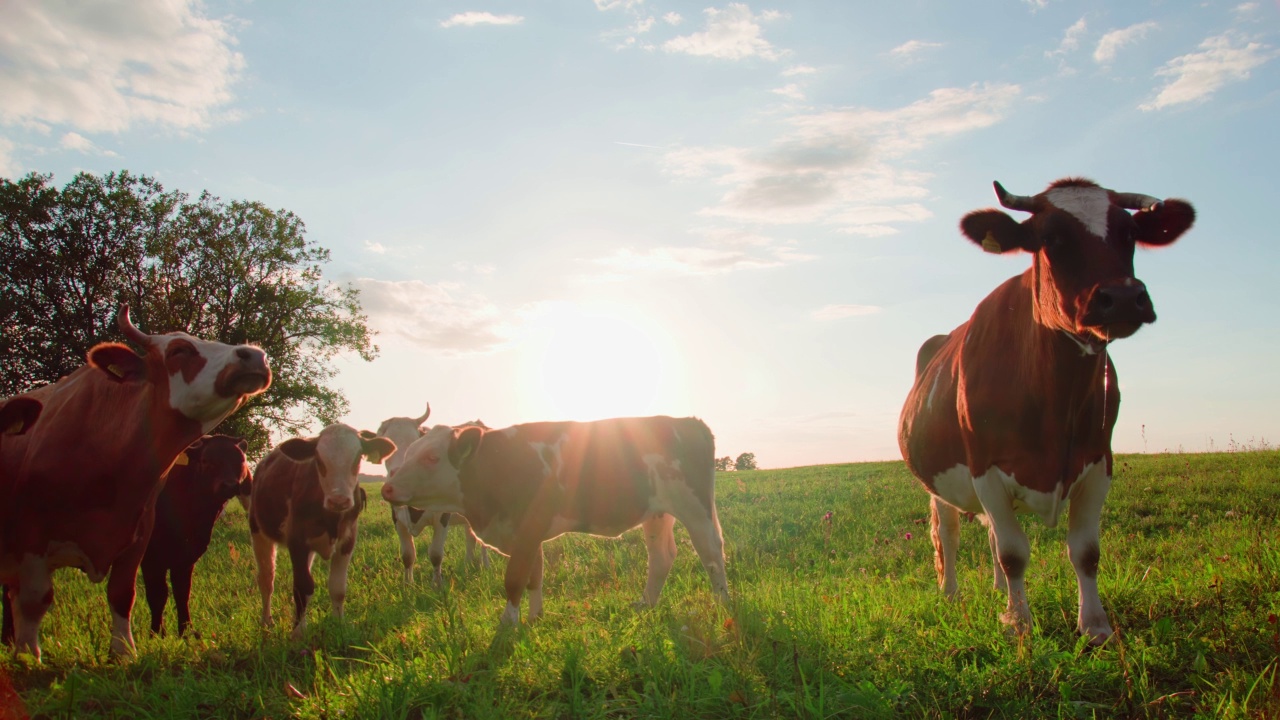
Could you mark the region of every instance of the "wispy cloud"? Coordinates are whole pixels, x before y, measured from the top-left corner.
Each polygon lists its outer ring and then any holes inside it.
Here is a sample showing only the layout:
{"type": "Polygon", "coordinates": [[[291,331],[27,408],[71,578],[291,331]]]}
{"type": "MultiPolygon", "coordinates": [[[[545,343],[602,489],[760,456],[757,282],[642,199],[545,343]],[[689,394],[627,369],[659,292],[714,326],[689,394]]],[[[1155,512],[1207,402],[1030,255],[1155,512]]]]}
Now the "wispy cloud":
{"type": "Polygon", "coordinates": [[[1124,28],[1110,31],[1103,35],[1094,51],[1093,58],[1098,64],[1109,64],[1114,60],[1120,48],[1143,39],[1147,33],[1157,27],[1157,23],[1153,21],[1147,21],[1124,28]]]}
{"type": "Polygon", "coordinates": [[[856,108],[795,115],[786,121],[789,130],[763,148],[713,147],[681,147],[666,154],[663,165],[671,175],[690,180],[706,179],[727,188],[719,203],[700,211],[705,215],[752,223],[783,224],[817,222],[833,225],[839,231],[867,235],[880,235],[895,231],[893,224],[918,221],[931,216],[919,201],[928,195],[926,173],[912,170],[900,162],[907,156],[945,138],[988,127],[1000,121],[1021,90],[1015,85],[984,85],[965,88],[946,88],[933,91],[928,97],[904,107],[888,110],[856,108]]]}
{"type": "Polygon", "coordinates": [[[11,141],[0,135],[0,177],[15,178],[21,173],[18,162],[12,156],[14,145],[11,141]]]}
{"type": "Polygon", "coordinates": [[[104,156],[105,157],[118,157],[118,154],[112,151],[101,148],[89,139],[75,132],[68,132],[63,135],[59,143],[62,148],[79,152],[84,154],[104,156]]]}
{"type": "Polygon", "coordinates": [[[815,310],[811,313],[813,318],[820,321],[829,321],[871,315],[881,312],[882,307],[873,305],[843,304],[831,304],[815,310]]]}
{"type": "Polygon", "coordinates": [[[704,240],[702,245],[664,246],[646,249],[623,248],[609,256],[592,260],[592,264],[613,270],[619,276],[641,274],[714,275],[743,270],[774,268],[812,260],[814,256],[798,251],[792,243],[780,242],[771,237],[731,228],[718,227],[695,230],[694,234],[701,235],[704,240]]]}
{"type": "Polygon", "coordinates": [[[231,32],[232,20],[208,18],[202,3],[182,0],[141,0],[113,5],[109,12],[92,3],[5,2],[0,42],[0,124],[34,127],[46,132],[54,125],[86,132],[120,132],[147,123],[181,129],[203,128],[226,116],[217,114],[234,99],[232,90],[245,66],[244,57],[233,49],[236,41],[231,32]]]}
{"type": "Polygon", "coordinates": [[[1173,58],[1155,72],[1157,76],[1171,78],[1153,100],[1140,106],[1142,110],[1153,111],[1181,104],[1206,101],[1215,92],[1227,84],[1248,79],[1252,70],[1275,57],[1277,53],[1269,46],[1243,38],[1230,31],[1220,35],[1209,37],[1200,44],[1200,51],[1173,58]]]}
{"type": "Polygon", "coordinates": [[[1046,8],[1049,4],[1049,0],[1023,0],[1023,2],[1029,6],[1033,13],[1046,8]]]}
{"type": "Polygon", "coordinates": [[[369,326],[383,334],[400,338],[431,352],[449,355],[483,354],[502,348],[511,334],[511,329],[501,320],[498,308],[485,297],[468,291],[457,283],[427,284],[417,280],[389,281],[360,277],[351,283],[359,291],[362,308],[369,318],[369,326]]]}
{"type": "Polygon", "coordinates": [[[364,242],[364,248],[368,251],[377,254],[384,254],[387,252],[387,248],[379,242],[366,240],[364,242]]]}
{"type": "Polygon", "coordinates": [[[797,83],[791,83],[782,87],[773,89],[772,92],[790,99],[799,101],[804,100],[805,96],[804,92],[797,83]]]}
{"type": "Polygon", "coordinates": [[[482,25],[519,25],[526,19],[522,16],[511,14],[496,15],[489,12],[469,11],[456,14],[440,22],[440,28],[448,28],[460,26],[468,27],[482,25]]]}
{"type": "Polygon", "coordinates": [[[630,10],[643,4],[644,0],[594,0],[596,6],[598,10],[603,12],[618,9],[630,10]]]}
{"type": "Polygon", "coordinates": [[[784,77],[791,77],[816,74],[818,69],[805,65],[796,65],[783,70],[780,74],[784,77]]]}
{"type": "Polygon", "coordinates": [[[930,49],[943,47],[942,43],[917,40],[910,40],[888,51],[890,55],[901,60],[910,60],[916,58],[921,52],[930,49]]]}
{"type": "Polygon", "coordinates": [[[782,18],[782,14],[776,11],[766,11],[756,15],[744,4],[730,3],[722,9],[708,8],[703,11],[707,17],[706,31],[677,37],[666,42],[662,47],[669,52],[736,60],[752,57],[760,57],[767,60],[779,60],[786,52],[775,47],[763,37],[762,24],[782,18]]]}
{"type": "Polygon", "coordinates": [[[663,21],[672,26],[678,26],[683,21],[683,17],[678,13],[673,11],[667,13],[662,16],[663,21]]]}
{"type": "Polygon", "coordinates": [[[1045,57],[1050,58],[1058,57],[1060,58],[1071,52],[1073,52],[1079,48],[1081,39],[1087,30],[1087,24],[1085,18],[1083,17],[1065,30],[1062,40],[1056,49],[1045,52],[1045,57]]]}

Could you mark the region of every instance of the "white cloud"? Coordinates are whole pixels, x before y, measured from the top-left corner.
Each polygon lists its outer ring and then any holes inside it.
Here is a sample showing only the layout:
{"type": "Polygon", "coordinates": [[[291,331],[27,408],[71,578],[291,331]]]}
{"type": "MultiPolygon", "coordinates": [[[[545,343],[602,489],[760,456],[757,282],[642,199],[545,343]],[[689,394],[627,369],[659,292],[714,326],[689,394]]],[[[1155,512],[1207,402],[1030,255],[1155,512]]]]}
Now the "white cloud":
{"type": "Polygon", "coordinates": [[[889,223],[914,222],[930,217],[919,201],[928,196],[927,173],[904,168],[899,160],[940,140],[990,126],[1001,120],[1021,89],[1013,85],[985,85],[966,88],[943,88],[908,106],[889,110],[857,108],[796,115],[787,121],[790,130],[761,149],[729,147],[684,147],[666,153],[663,166],[671,175],[691,180],[707,179],[727,189],[717,205],[702,209],[701,214],[743,222],[777,224],[819,222],[832,225],[839,231],[872,236],[895,231],[889,223]]]}
{"type": "Polygon", "coordinates": [[[1216,91],[1227,84],[1248,79],[1251,70],[1276,57],[1277,53],[1268,46],[1227,33],[1205,39],[1200,45],[1201,51],[1173,58],[1155,72],[1157,76],[1172,78],[1151,101],[1139,107],[1145,111],[1157,110],[1180,104],[1205,101],[1216,91]]]}
{"type": "Polygon", "coordinates": [[[480,25],[520,25],[524,20],[523,16],[510,14],[498,15],[488,12],[470,11],[453,15],[449,18],[440,22],[440,27],[445,28],[460,26],[470,27],[480,25]]]}
{"type": "Polygon", "coordinates": [[[910,40],[890,50],[889,54],[899,59],[908,60],[912,59],[918,55],[923,51],[929,49],[943,47],[942,43],[922,41],[920,40],[910,40]]]}
{"type": "Polygon", "coordinates": [[[672,26],[677,26],[683,21],[683,17],[679,13],[672,11],[674,12],[669,12],[663,15],[662,18],[665,22],[672,26]]]}
{"type": "Polygon", "coordinates": [[[1260,8],[1260,3],[1256,2],[1246,2],[1238,5],[1232,10],[1237,13],[1243,15],[1248,14],[1252,14],[1260,8]]]}
{"type": "Polygon", "coordinates": [[[772,89],[772,92],[788,98],[799,101],[805,98],[804,92],[796,83],[791,83],[779,88],[772,89]]]}
{"type": "Polygon", "coordinates": [[[607,11],[615,9],[620,9],[629,10],[632,8],[643,4],[644,0],[594,0],[596,6],[599,11],[607,11]]]}
{"type": "Polygon", "coordinates": [[[654,26],[656,22],[656,19],[652,17],[647,17],[638,21],[634,27],[635,32],[640,33],[645,33],[650,31],[654,26]]]}
{"type": "Polygon", "coordinates": [[[358,278],[350,283],[360,291],[360,302],[369,319],[369,326],[383,334],[399,337],[428,351],[451,355],[481,354],[500,349],[511,335],[511,329],[501,320],[498,308],[483,296],[468,292],[457,283],[427,284],[417,280],[401,281],[387,281],[370,278],[358,278]]]}
{"type": "Polygon", "coordinates": [[[872,305],[842,304],[834,304],[822,307],[812,312],[812,317],[817,320],[824,321],[837,320],[852,317],[866,316],[879,313],[883,308],[872,305]]]}
{"type": "Polygon", "coordinates": [[[1058,47],[1054,50],[1045,52],[1045,57],[1050,58],[1063,56],[1079,48],[1081,38],[1087,30],[1086,19],[1083,17],[1072,25],[1065,31],[1062,39],[1058,47]]]}
{"type": "Polygon", "coordinates": [[[775,11],[766,11],[758,15],[753,14],[748,6],[738,3],[730,3],[722,9],[708,8],[704,11],[707,17],[707,31],[677,37],[665,43],[662,47],[669,52],[736,60],[757,56],[767,60],[778,60],[786,51],[778,49],[762,37],[762,23],[779,19],[783,15],[775,11]]]}
{"type": "Polygon", "coordinates": [[[1033,13],[1034,12],[1045,9],[1048,5],[1049,0],[1023,0],[1023,2],[1030,6],[1033,13]]]}
{"type": "Polygon", "coordinates": [[[458,261],[453,264],[453,268],[459,272],[465,273],[468,272],[480,275],[488,275],[495,272],[495,266],[488,264],[481,264],[458,261]]]}
{"type": "Polygon", "coordinates": [[[0,135],[0,177],[15,179],[20,175],[21,170],[19,164],[12,156],[14,145],[11,141],[0,135]]]}
{"type": "Polygon", "coordinates": [[[1157,27],[1157,23],[1153,21],[1147,21],[1121,29],[1108,32],[1100,39],[1093,55],[1093,59],[1100,64],[1108,64],[1114,60],[1119,49],[1125,46],[1143,39],[1149,31],[1157,27]]]}
{"type": "Polygon", "coordinates": [[[388,251],[385,246],[378,242],[366,240],[364,243],[364,248],[370,252],[377,254],[384,254],[388,251]]]}
{"type": "Polygon", "coordinates": [[[790,245],[779,244],[767,237],[748,234],[725,228],[704,232],[708,237],[709,243],[699,246],[664,246],[641,250],[626,248],[616,251],[613,255],[593,260],[594,264],[614,270],[619,276],[641,273],[688,275],[712,275],[744,270],[773,268],[811,260],[814,256],[800,252],[790,245]]]}
{"type": "Polygon", "coordinates": [[[64,149],[76,151],[85,154],[98,155],[108,157],[118,157],[118,154],[113,151],[103,149],[99,147],[89,139],[75,132],[67,132],[61,139],[59,144],[64,149]]]}
{"type": "Polygon", "coordinates": [[[786,69],[781,72],[782,77],[790,77],[802,75],[809,75],[818,73],[817,69],[806,65],[797,65],[786,69]]]}

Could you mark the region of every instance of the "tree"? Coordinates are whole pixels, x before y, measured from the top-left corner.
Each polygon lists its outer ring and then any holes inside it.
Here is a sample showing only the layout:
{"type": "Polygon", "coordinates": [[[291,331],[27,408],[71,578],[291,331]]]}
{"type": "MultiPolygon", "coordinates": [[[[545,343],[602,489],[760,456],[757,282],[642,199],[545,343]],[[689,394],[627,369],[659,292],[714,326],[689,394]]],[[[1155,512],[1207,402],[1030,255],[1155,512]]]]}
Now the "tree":
{"type": "Polygon", "coordinates": [[[735,469],[739,471],[748,470],[753,470],[757,469],[756,459],[754,453],[742,453],[737,458],[735,462],[735,469]]]}
{"type": "Polygon", "coordinates": [[[733,462],[731,456],[726,456],[715,459],[715,471],[726,471],[730,470],[733,462]]]}
{"type": "Polygon", "coordinates": [[[97,176],[81,172],[59,192],[49,175],[31,174],[15,182],[0,178],[0,258],[0,334],[0,395],[12,395],[55,380],[83,364],[88,349],[98,342],[119,339],[113,322],[120,303],[129,303],[135,323],[147,333],[181,330],[200,337],[230,343],[254,342],[268,353],[274,376],[270,391],[252,399],[215,431],[247,437],[252,455],[264,452],[271,432],[296,433],[314,423],[330,424],[349,409],[345,396],[327,383],[337,374],[330,361],[341,352],[353,351],[367,361],[378,354],[355,290],[325,280],[321,269],[330,252],[305,239],[305,226],[295,214],[247,201],[224,202],[206,192],[193,201],[182,192],[167,191],[153,178],[123,172],[97,176]]]}

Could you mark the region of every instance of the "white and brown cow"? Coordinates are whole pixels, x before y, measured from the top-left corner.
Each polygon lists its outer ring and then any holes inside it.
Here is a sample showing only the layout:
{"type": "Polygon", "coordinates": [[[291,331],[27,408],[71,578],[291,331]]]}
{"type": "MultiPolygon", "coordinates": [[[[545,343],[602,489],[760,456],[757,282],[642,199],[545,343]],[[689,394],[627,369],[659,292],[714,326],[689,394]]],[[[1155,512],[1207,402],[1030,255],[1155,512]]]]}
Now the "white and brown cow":
{"type": "Polygon", "coordinates": [[[16,649],[39,657],[38,629],[53,599],[52,572],[61,567],[80,567],[93,582],[107,580],[107,593],[113,619],[111,653],[118,655],[135,651],[129,621],[135,595],[136,574],[150,535],[156,501],[164,475],[185,448],[221,422],[251,396],[265,391],[272,380],[265,353],[257,347],[205,341],[183,333],[145,334],[131,324],[127,307],[120,307],[118,328],[143,354],[119,343],[101,343],[90,350],[87,364],[64,378],[27,394],[44,404],[40,419],[28,434],[5,439],[0,454],[7,481],[0,498],[0,582],[7,586],[6,615],[11,611],[16,649]]]}
{"type": "MultiPolygon", "coordinates": [[[[400,541],[400,555],[404,568],[404,582],[412,584],[417,552],[415,539],[428,525],[433,528],[432,540],[427,554],[433,567],[433,582],[436,587],[443,587],[442,563],[448,528],[452,525],[462,524],[466,534],[466,558],[469,563],[489,566],[488,549],[481,543],[477,554],[477,537],[463,516],[450,513],[429,513],[421,509],[407,505],[392,505],[391,510],[393,523],[400,541]]],[[[430,415],[431,409],[428,403],[426,413],[418,418],[394,417],[382,422],[376,433],[393,441],[397,447],[406,448],[424,434],[422,425],[430,415]]],[[[386,460],[386,468],[389,475],[403,464],[404,453],[399,453],[386,460]]],[[[487,428],[478,420],[467,424],[487,428]]]]}
{"type": "Polygon", "coordinates": [[[1097,592],[1100,514],[1112,480],[1111,438],[1120,403],[1116,372],[1108,357],[1107,343],[1130,336],[1156,318],[1145,285],[1133,276],[1134,245],[1159,246],[1174,242],[1195,220],[1189,203],[1110,191],[1084,179],[1063,179],[1036,196],[1015,196],[994,184],[1002,206],[1032,214],[1021,223],[993,208],[967,214],[959,225],[965,236],[991,253],[1031,252],[1032,267],[995,288],[977,307],[970,319],[947,335],[930,338],[918,353],[915,382],[901,414],[899,441],[906,464],[932,494],[932,532],[940,587],[949,598],[957,595],[955,568],[960,511],[979,513],[988,528],[997,589],[1007,592],[1007,610],[1002,619],[1019,635],[1030,632],[1031,619],[1025,595],[1024,575],[1029,559],[1029,543],[1015,515],[1030,511],[1052,528],[1069,502],[1067,546],[1079,583],[1078,631],[1098,645],[1113,633],[1097,592]]]}
{"type": "Polygon", "coordinates": [[[293,569],[293,592],[296,619],[291,637],[300,639],[305,628],[307,606],[316,586],[310,570],[317,553],[331,563],[328,584],[333,616],[342,617],[347,585],[347,573],[357,539],[358,518],[366,503],[365,491],[357,485],[362,456],[376,463],[397,450],[393,442],[366,431],[358,431],[344,424],[334,424],[323,429],[316,438],[294,438],[280,444],[257,465],[253,475],[249,519],[262,603],[262,625],[272,625],[270,601],[274,586],[277,544],[287,546],[293,569]]]}
{"type": "Polygon", "coordinates": [[[612,537],[642,525],[650,563],[642,602],[652,607],[657,601],[677,552],[672,528],[676,518],[686,527],[719,599],[728,602],[723,541],[714,500],[714,438],[704,422],[695,418],[649,417],[580,422],[541,422],[494,430],[472,427],[435,426],[406,450],[403,463],[382,487],[383,497],[394,505],[412,504],[432,512],[462,512],[483,542],[510,557],[505,574],[507,605],[501,617],[503,624],[518,624],[523,593],[529,590],[529,618],[542,615],[543,542],[570,531],[612,537]]]}

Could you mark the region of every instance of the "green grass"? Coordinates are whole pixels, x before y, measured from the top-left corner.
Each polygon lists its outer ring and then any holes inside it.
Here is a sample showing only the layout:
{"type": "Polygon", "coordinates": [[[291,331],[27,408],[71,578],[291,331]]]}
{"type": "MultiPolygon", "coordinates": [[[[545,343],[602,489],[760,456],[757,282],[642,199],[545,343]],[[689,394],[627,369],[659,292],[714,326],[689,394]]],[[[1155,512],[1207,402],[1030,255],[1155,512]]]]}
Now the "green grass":
{"type": "Polygon", "coordinates": [[[1274,717],[1280,715],[1280,451],[1122,456],[1103,521],[1101,596],[1120,635],[1103,649],[1089,650],[1075,633],[1075,580],[1064,549],[1064,531],[1024,519],[1033,546],[1027,589],[1036,626],[1026,643],[1008,638],[997,620],[1003,601],[991,588],[992,569],[984,531],[977,523],[962,526],[959,603],[945,602],[936,589],[927,521],[927,496],[900,463],[871,463],[720,474],[718,504],[726,539],[733,610],[717,607],[695,553],[678,525],[679,557],[657,609],[633,611],[644,584],[646,552],[637,532],[615,541],[569,535],[546,545],[546,616],[535,624],[497,633],[503,603],[501,556],[488,571],[464,566],[461,533],[453,533],[445,560],[450,587],[436,592],[422,567],[415,587],[403,587],[396,540],[385,504],[375,501],[363,519],[344,620],[329,617],[324,562],[316,561],[318,586],[304,643],[288,640],[291,607],[288,559],[282,552],[274,602],[276,626],[264,632],[257,624],[258,602],[245,516],[233,502],[219,525],[210,551],[198,567],[191,607],[199,639],[151,638],[141,592],[134,622],[140,656],[123,664],[107,660],[109,617],[103,585],[89,585],[77,571],[57,573],[55,606],[42,628],[43,666],[6,658],[0,661],[33,717],[481,718],[1176,717],[1274,717]]]}

